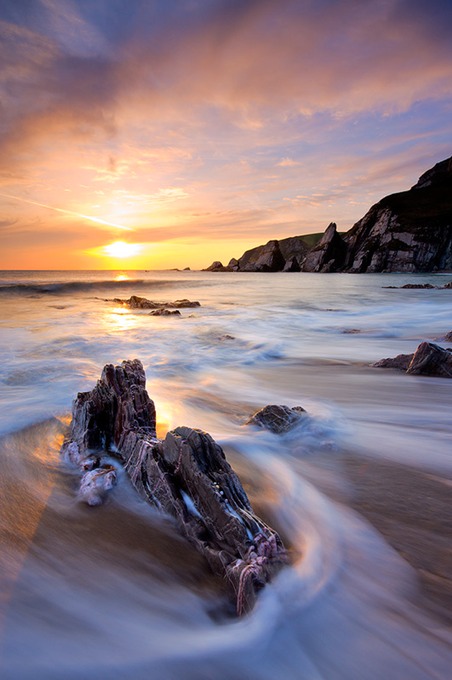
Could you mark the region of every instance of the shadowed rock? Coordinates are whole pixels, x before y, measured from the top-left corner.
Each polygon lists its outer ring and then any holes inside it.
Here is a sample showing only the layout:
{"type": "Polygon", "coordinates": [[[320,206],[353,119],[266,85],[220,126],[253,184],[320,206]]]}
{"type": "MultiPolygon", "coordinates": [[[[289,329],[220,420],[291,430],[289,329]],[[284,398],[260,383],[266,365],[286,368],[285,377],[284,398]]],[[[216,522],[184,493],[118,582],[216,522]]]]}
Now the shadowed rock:
{"type": "Polygon", "coordinates": [[[291,408],[284,405],[268,405],[253,414],[246,424],[255,425],[259,427],[267,429],[274,433],[279,434],[285,433],[300,423],[306,412],[302,407],[298,406],[291,408]]]}
{"type": "Polygon", "coordinates": [[[330,223],[317,245],[307,254],[303,267],[303,271],[310,272],[329,272],[339,270],[344,264],[346,253],[346,245],[341,236],[337,231],[336,223],[330,223]]]}
{"type": "Polygon", "coordinates": [[[406,371],[413,357],[413,354],[400,354],[395,357],[391,358],[386,358],[374,363],[372,367],[381,368],[394,368],[394,369],[406,371]]]}
{"type": "Polygon", "coordinates": [[[281,271],[285,264],[285,260],[282,254],[277,240],[271,240],[266,244],[246,251],[238,261],[238,266],[240,271],[251,272],[272,272],[281,271]]]}
{"type": "Polygon", "coordinates": [[[406,373],[417,375],[429,375],[441,377],[452,378],[452,352],[446,349],[444,349],[433,343],[427,342],[423,342],[418,347],[414,354],[406,373]]]}
{"type": "Polygon", "coordinates": [[[384,359],[374,364],[373,367],[384,368],[393,368],[406,371],[406,373],[414,375],[423,375],[452,378],[452,352],[433,343],[429,342],[424,342],[419,345],[414,354],[405,354],[399,355],[394,358],[384,359]]]}
{"type": "MultiPolygon", "coordinates": [[[[204,556],[214,573],[221,574],[230,585],[236,601],[238,615],[248,611],[253,605],[258,590],[265,585],[287,560],[280,536],[254,514],[242,485],[226,459],[223,450],[206,432],[186,427],[178,427],[161,440],[157,438],[155,428],[156,422],[154,405],[145,388],[145,373],[140,360],[123,361],[120,366],[106,365],[98,382],[92,391],[78,394],[74,402],[69,436],[63,447],[63,451],[82,460],[102,452],[113,452],[122,462],[136,490],[151,504],[174,518],[180,531],[204,556]]],[[[97,478],[93,476],[86,479],[89,493],[97,478]]]]}

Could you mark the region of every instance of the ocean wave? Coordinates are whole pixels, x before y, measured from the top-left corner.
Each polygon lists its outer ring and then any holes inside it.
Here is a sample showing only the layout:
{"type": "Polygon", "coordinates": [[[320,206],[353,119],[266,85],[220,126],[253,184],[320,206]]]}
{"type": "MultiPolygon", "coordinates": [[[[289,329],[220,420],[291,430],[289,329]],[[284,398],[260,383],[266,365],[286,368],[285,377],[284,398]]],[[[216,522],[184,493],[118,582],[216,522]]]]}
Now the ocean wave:
{"type": "Polygon", "coordinates": [[[113,280],[85,281],[54,282],[7,284],[0,285],[0,295],[17,295],[22,296],[70,294],[80,292],[87,292],[100,290],[133,289],[152,286],[154,288],[159,288],[173,285],[178,282],[174,280],[169,281],[142,279],[130,279],[118,281],[113,280]]]}

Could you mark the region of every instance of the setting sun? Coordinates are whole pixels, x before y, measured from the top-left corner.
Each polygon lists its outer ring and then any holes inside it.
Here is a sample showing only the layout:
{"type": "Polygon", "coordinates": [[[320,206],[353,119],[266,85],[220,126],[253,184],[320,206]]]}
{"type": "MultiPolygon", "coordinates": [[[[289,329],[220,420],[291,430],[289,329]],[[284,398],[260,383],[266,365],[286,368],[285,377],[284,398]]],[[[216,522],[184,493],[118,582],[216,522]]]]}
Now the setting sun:
{"type": "Polygon", "coordinates": [[[127,258],[132,257],[138,254],[142,249],[141,245],[137,244],[130,244],[123,241],[117,241],[113,243],[108,245],[103,248],[105,254],[111,257],[118,258],[127,258]]]}

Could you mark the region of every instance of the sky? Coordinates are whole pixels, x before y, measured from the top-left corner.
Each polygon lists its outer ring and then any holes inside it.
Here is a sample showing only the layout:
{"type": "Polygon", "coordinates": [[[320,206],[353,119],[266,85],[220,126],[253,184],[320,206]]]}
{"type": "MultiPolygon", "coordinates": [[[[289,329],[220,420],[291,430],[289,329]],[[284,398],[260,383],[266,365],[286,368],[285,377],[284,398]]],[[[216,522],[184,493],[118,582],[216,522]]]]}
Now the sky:
{"type": "Polygon", "coordinates": [[[147,269],[207,267],[214,259],[225,262],[270,239],[322,231],[334,220],[341,232],[349,229],[380,197],[410,188],[425,170],[452,154],[452,2],[444,0],[0,0],[0,269],[147,269]]]}

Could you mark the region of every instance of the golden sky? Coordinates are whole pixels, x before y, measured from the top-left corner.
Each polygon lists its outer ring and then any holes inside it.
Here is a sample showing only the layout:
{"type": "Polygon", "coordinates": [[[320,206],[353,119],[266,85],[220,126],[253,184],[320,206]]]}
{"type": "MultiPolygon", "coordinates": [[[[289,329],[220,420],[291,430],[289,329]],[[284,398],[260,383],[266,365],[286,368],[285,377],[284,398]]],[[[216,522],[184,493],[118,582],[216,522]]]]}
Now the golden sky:
{"type": "Polygon", "coordinates": [[[449,1],[393,0],[154,0],[2,0],[0,10],[0,269],[62,269],[207,267],[214,258],[226,261],[269,239],[324,230],[332,220],[345,232],[383,195],[411,187],[423,171],[451,154],[452,108],[452,6],[449,1]]]}

